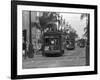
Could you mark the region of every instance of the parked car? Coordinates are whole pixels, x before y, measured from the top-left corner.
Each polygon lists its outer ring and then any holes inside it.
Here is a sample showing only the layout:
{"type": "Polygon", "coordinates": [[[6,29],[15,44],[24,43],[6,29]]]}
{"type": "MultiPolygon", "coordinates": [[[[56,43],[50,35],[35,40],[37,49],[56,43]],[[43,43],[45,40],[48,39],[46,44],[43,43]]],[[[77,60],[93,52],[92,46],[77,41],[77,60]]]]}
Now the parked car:
{"type": "Polygon", "coordinates": [[[71,50],[75,49],[75,41],[73,40],[67,40],[66,43],[66,49],[71,50]]]}
{"type": "Polygon", "coordinates": [[[81,48],[84,48],[85,46],[85,40],[84,39],[80,39],[78,42],[78,46],[81,48]]]}

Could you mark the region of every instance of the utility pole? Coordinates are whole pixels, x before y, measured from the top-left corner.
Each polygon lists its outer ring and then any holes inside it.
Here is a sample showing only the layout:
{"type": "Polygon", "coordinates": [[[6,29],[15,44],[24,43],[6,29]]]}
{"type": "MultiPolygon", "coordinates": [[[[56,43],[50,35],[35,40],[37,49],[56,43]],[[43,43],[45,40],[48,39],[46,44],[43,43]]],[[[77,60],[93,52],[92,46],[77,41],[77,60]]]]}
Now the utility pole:
{"type": "Polygon", "coordinates": [[[89,33],[90,21],[90,14],[87,14],[88,19],[87,28],[88,26],[87,31],[87,39],[86,43],[87,41],[86,48],[86,65],[88,66],[90,63],[89,59],[90,61],[90,59],[89,55],[90,56],[89,48],[90,46],[89,42],[90,44],[89,40],[90,42],[89,36],[90,34],[89,33]]]}
{"type": "Polygon", "coordinates": [[[28,56],[29,58],[33,58],[34,56],[34,54],[32,42],[32,33],[31,29],[32,31],[31,27],[32,29],[31,24],[31,11],[29,11],[29,50],[28,48],[29,52],[28,50],[28,56]]]}

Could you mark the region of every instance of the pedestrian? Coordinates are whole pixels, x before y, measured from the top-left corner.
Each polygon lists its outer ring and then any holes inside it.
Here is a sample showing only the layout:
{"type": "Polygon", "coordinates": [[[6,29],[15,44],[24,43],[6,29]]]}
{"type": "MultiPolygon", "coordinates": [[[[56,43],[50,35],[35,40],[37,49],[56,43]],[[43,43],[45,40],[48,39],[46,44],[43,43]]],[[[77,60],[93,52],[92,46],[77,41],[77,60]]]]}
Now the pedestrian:
{"type": "Polygon", "coordinates": [[[23,52],[22,56],[23,54],[24,59],[26,59],[26,43],[23,37],[23,49],[22,54],[23,52]]]}

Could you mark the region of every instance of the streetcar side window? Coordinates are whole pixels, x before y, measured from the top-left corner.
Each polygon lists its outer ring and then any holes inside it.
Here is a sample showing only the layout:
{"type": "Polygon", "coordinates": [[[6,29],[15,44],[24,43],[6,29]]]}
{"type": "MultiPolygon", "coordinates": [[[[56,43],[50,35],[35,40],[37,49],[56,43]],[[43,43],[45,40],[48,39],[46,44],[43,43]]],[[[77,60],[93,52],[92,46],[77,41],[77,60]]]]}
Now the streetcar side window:
{"type": "Polygon", "coordinates": [[[50,43],[50,42],[49,38],[45,38],[45,45],[49,45],[50,43]]]}

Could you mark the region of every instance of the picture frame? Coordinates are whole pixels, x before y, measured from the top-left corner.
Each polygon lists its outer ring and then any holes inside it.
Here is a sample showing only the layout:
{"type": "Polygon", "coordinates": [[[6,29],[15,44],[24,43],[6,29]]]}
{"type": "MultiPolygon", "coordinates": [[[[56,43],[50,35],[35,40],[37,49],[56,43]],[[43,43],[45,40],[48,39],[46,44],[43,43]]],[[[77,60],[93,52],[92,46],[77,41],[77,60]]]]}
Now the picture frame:
{"type": "MultiPolygon", "coordinates": [[[[11,1],[11,79],[18,79],[35,78],[53,77],[68,76],[84,75],[97,74],[97,5],[90,5],[80,4],[76,4],[54,3],[43,2],[25,1],[11,1]],[[24,10],[29,11],[44,11],[59,12],[63,13],[64,12],[71,13],[75,12],[76,13],[86,13],[90,14],[90,17],[87,19],[90,19],[88,30],[88,36],[89,44],[88,53],[90,54],[87,54],[88,58],[88,62],[86,58],[88,65],[84,66],[67,67],[53,68],[40,68],[38,69],[34,68],[32,72],[32,69],[24,69],[22,66],[23,62],[22,55],[22,27],[23,29],[22,24],[23,20],[22,15],[24,10]]],[[[45,41],[44,43],[46,43],[45,41]]]]}

